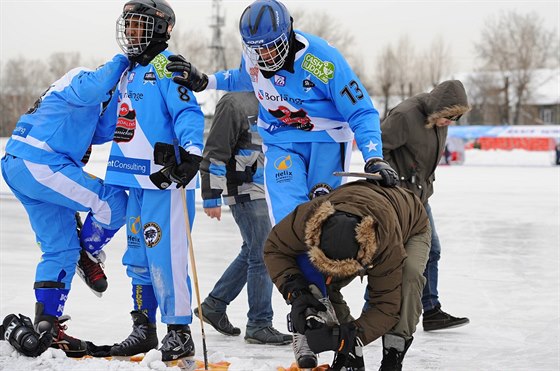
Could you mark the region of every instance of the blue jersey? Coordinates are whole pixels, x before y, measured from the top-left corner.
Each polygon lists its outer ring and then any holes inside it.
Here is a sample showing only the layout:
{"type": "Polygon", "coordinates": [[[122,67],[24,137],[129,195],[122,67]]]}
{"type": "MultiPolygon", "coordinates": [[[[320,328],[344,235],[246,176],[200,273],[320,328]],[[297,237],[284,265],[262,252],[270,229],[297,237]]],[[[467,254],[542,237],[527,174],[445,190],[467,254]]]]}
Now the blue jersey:
{"type": "MultiPolygon", "coordinates": [[[[172,75],[166,68],[169,51],[165,51],[157,56],[146,66],[137,65],[122,76],[118,89],[118,119],[107,168],[106,183],[135,188],[158,189],[149,179],[149,175],[160,170],[162,166],[154,164],[153,149],[156,142],[173,143],[175,138],[188,152],[198,155],[202,155],[204,122],[203,114],[192,92],[172,81],[172,75]]],[[[187,188],[192,188],[196,182],[195,178],[187,188]]]]}
{"type": "Polygon", "coordinates": [[[347,142],[353,140],[353,134],[365,160],[375,157],[382,158],[381,137],[379,116],[365,88],[339,51],[322,39],[299,31],[295,31],[295,39],[304,46],[295,54],[294,73],[284,70],[277,71],[270,79],[265,78],[257,66],[243,53],[240,69],[217,72],[210,77],[208,87],[221,90],[236,91],[253,90],[260,103],[258,126],[264,144],[275,144],[305,142],[347,142]]]}
{"type": "Polygon", "coordinates": [[[57,165],[73,163],[79,166],[83,166],[81,159],[91,144],[100,144],[111,140],[115,129],[116,115],[116,99],[111,99],[111,91],[129,64],[127,57],[123,55],[116,55],[113,59],[95,71],[82,67],[72,69],[49,87],[30,110],[20,118],[6,147],[6,152],[16,157],[36,163],[50,165],[57,165]],[[108,105],[102,104],[110,100],[108,105]]]}

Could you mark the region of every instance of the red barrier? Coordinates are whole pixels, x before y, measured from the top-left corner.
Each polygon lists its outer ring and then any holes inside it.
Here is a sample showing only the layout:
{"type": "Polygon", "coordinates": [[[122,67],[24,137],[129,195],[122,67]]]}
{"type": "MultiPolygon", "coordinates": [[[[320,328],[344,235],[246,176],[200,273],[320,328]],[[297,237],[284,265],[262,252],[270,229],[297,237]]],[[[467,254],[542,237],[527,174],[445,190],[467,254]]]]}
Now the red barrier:
{"type": "Polygon", "coordinates": [[[512,137],[483,137],[477,139],[473,142],[468,143],[466,146],[467,149],[475,148],[485,150],[506,150],[521,149],[531,151],[550,151],[555,149],[556,143],[554,138],[512,137]]]}

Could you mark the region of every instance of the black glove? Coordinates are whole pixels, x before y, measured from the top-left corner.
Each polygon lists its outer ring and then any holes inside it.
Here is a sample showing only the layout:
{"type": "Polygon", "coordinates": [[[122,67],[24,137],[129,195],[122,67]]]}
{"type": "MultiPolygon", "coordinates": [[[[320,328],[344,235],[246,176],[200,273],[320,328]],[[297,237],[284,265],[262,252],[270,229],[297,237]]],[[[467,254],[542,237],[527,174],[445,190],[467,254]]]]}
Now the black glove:
{"type": "Polygon", "coordinates": [[[357,329],[354,323],[351,322],[343,325],[328,326],[326,325],[316,326],[312,329],[306,330],[305,335],[310,349],[315,353],[320,353],[324,351],[334,351],[342,355],[347,355],[354,349],[354,345],[356,338],[357,329]]]}
{"type": "Polygon", "coordinates": [[[204,91],[208,83],[208,76],[205,74],[200,72],[189,62],[181,55],[171,55],[167,58],[171,63],[167,64],[166,69],[171,72],[177,72],[182,74],[182,76],[176,76],[172,78],[174,82],[196,92],[204,91]]]}
{"type": "Polygon", "coordinates": [[[170,180],[178,184],[175,188],[186,187],[189,183],[196,175],[199,169],[200,163],[202,161],[202,157],[197,155],[189,154],[185,151],[189,156],[185,159],[181,156],[183,162],[177,165],[172,167],[169,174],[170,180]]]}
{"type": "Polygon", "coordinates": [[[50,331],[46,331],[40,334],[34,330],[32,321],[26,316],[19,314],[19,317],[14,314],[10,314],[3,319],[2,330],[2,338],[10,343],[17,351],[26,356],[32,357],[36,357],[43,353],[51,344],[53,339],[52,335],[50,331]]]}
{"type": "Polygon", "coordinates": [[[308,288],[293,294],[290,315],[290,321],[294,331],[303,335],[308,328],[307,322],[308,316],[312,316],[319,311],[325,311],[328,309],[315,297],[308,288]]]}
{"type": "Polygon", "coordinates": [[[384,160],[379,158],[373,158],[368,160],[364,167],[364,171],[367,173],[378,173],[382,178],[379,182],[380,185],[386,187],[395,187],[398,183],[398,175],[396,171],[384,160]]]}
{"type": "Polygon", "coordinates": [[[308,316],[316,313],[316,311],[326,311],[326,307],[318,300],[314,297],[309,288],[309,283],[301,274],[289,275],[279,289],[287,303],[291,305],[291,311],[288,317],[288,331],[304,334],[306,328],[307,318],[308,316]]]}
{"type": "Polygon", "coordinates": [[[160,189],[164,189],[168,188],[171,182],[177,182],[177,188],[187,185],[194,177],[198,171],[202,157],[197,155],[191,154],[183,148],[179,146],[178,148],[181,161],[178,165],[174,145],[161,142],[157,142],[154,146],[154,151],[153,155],[155,164],[164,166],[161,170],[150,175],[150,180],[160,189]]]}

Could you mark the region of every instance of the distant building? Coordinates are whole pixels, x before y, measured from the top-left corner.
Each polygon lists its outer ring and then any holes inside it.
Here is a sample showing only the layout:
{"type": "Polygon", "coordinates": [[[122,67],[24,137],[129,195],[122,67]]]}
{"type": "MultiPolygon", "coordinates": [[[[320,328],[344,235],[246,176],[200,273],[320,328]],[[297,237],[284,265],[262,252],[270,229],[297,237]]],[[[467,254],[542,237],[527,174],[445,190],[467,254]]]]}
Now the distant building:
{"type": "MultiPolygon", "coordinates": [[[[513,82],[508,84],[500,72],[480,72],[458,74],[452,77],[462,81],[467,91],[472,110],[469,114],[469,123],[485,125],[505,125],[512,124],[513,111],[517,102],[513,82]],[[504,109],[506,100],[508,101],[508,112],[504,109]],[[506,84],[508,87],[506,95],[506,84]]],[[[527,94],[522,100],[519,125],[560,125],[560,68],[555,69],[538,69],[532,71],[532,81],[527,90],[527,94]]]]}

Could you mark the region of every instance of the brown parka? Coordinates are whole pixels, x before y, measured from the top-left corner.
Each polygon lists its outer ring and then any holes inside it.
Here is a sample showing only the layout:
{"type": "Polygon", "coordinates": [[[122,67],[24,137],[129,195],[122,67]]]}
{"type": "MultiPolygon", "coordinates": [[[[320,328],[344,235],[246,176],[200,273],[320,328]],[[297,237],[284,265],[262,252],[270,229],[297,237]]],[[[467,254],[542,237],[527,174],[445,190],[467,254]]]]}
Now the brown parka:
{"type": "MultiPolygon", "coordinates": [[[[293,275],[302,274],[296,261],[297,256],[307,253],[314,265],[323,273],[330,272],[337,287],[346,286],[356,277],[362,273],[367,278],[367,287],[369,294],[369,309],[355,320],[360,338],[366,345],[382,336],[398,322],[401,300],[402,269],[406,255],[404,244],[413,235],[425,232],[428,225],[428,219],[423,206],[419,199],[411,192],[402,188],[385,188],[366,181],[358,181],[343,185],[330,193],[300,205],[273,228],[265,244],[264,251],[264,261],[273,282],[281,292],[287,278],[293,275]],[[322,223],[337,210],[360,216],[361,221],[356,230],[356,238],[360,247],[357,259],[348,259],[341,262],[339,270],[332,274],[332,270],[339,269],[321,253],[319,244],[322,223]],[[360,271],[353,268],[357,263],[358,259],[360,271]],[[350,277],[346,276],[353,271],[350,277]]],[[[288,293],[282,293],[286,298],[288,293]]]]}
{"type": "Polygon", "coordinates": [[[435,170],[444,151],[448,129],[447,125],[443,127],[435,126],[436,119],[463,115],[469,110],[468,99],[462,83],[457,80],[449,80],[439,84],[429,93],[423,93],[407,99],[391,110],[388,115],[381,123],[383,150],[383,157],[399,175],[400,185],[411,190],[425,203],[433,193],[433,182],[435,178],[435,170]]]}

